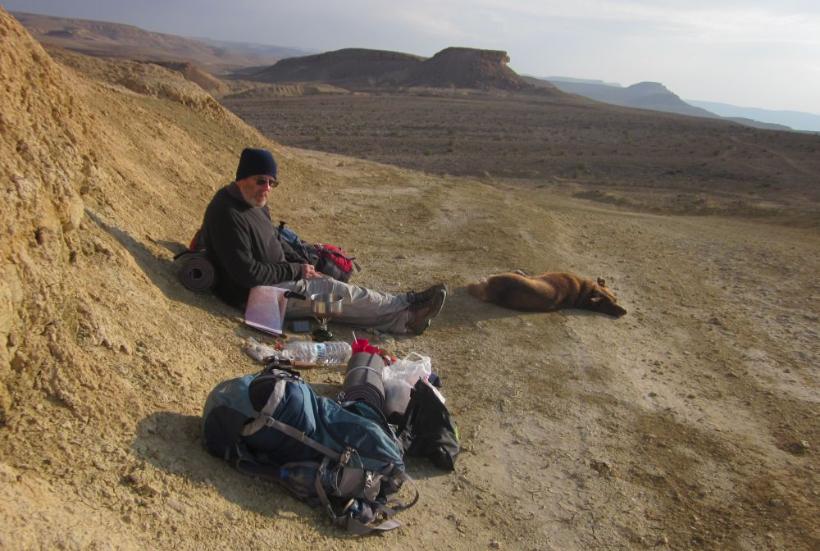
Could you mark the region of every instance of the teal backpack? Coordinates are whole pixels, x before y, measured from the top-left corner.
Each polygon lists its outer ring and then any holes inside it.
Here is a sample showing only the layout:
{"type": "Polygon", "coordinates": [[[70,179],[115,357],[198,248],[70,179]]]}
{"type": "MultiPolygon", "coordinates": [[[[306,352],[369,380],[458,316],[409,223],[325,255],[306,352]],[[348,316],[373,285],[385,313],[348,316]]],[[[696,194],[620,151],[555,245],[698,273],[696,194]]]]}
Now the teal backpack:
{"type": "Polygon", "coordinates": [[[381,413],[362,401],[340,403],[319,395],[294,372],[269,367],[257,375],[250,375],[222,382],[208,395],[203,414],[203,440],[208,453],[225,460],[241,472],[277,482],[298,498],[312,505],[323,507],[335,525],[357,534],[394,529],[401,525],[391,516],[417,503],[418,491],[409,503],[400,502],[395,497],[405,482],[413,483],[405,472],[402,445],[381,413]]]}

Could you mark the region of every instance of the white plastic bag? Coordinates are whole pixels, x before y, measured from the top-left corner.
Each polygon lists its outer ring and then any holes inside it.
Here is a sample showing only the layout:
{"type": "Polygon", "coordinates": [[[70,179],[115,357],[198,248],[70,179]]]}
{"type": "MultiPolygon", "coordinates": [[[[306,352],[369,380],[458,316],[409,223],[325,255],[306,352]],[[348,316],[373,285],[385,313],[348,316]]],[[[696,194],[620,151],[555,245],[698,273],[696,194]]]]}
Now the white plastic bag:
{"type": "Polygon", "coordinates": [[[281,355],[281,351],[278,351],[272,346],[267,345],[258,341],[254,337],[249,337],[244,343],[242,348],[245,353],[259,363],[264,363],[266,359],[274,356],[281,355]]]}
{"type": "Polygon", "coordinates": [[[404,414],[409,402],[411,391],[419,379],[427,380],[432,371],[431,358],[412,351],[406,357],[384,367],[382,373],[385,391],[385,413],[388,417],[393,413],[404,414]]]}
{"type": "Polygon", "coordinates": [[[431,358],[412,351],[406,357],[384,367],[382,373],[382,377],[385,383],[396,380],[404,381],[412,387],[420,378],[426,380],[432,372],[431,362],[431,358]]]}

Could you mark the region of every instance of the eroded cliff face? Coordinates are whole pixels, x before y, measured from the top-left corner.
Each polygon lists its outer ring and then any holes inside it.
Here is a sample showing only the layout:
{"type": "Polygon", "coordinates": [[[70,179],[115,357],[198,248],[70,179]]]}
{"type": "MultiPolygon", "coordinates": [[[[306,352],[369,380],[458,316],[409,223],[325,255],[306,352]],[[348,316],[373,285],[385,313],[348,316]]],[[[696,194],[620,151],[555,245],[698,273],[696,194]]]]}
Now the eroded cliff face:
{"type": "Polygon", "coordinates": [[[402,84],[419,86],[485,89],[519,90],[530,87],[513,70],[508,67],[509,57],[505,51],[486,50],[453,47],[443,50],[413,69],[402,84]]]}
{"type": "Polygon", "coordinates": [[[5,84],[0,89],[0,178],[2,182],[0,205],[0,256],[2,260],[0,280],[0,424],[8,422],[13,400],[8,386],[24,378],[29,385],[50,383],[50,379],[35,381],[35,374],[23,369],[29,349],[48,354],[49,345],[55,350],[65,343],[47,324],[60,309],[66,283],[65,269],[69,262],[71,245],[76,242],[76,232],[83,217],[84,204],[79,191],[94,174],[92,151],[87,141],[93,132],[93,119],[77,95],[77,82],[62,71],[13,18],[0,9],[0,70],[5,84]],[[31,335],[32,326],[43,334],[31,335]]]}
{"type": "MultiPolygon", "coordinates": [[[[61,52],[59,65],[7,12],[0,10],[0,72],[4,76],[0,94],[0,232],[0,421],[15,427],[35,393],[45,396],[77,413],[100,399],[87,393],[112,377],[96,359],[101,342],[105,351],[134,350],[137,339],[128,328],[138,317],[119,316],[107,299],[131,292],[143,298],[122,308],[122,314],[162,295],[161,287],[149,283],[139,263],[146,259],[145,236],[160,240],[178,234],[183,242],[197,226],[211,191],[230,180],[230,170],[243,146],[257,144],[278,149],[222,107],[210,95],[175,72],[152,64],[126,61],[114,62],[61,52]]],[[[300,177],[296,169],[290,188],[298,190],[300,177]]],[[[282,166],[288,166],[287,155],[281,155],[282,166]]]]}

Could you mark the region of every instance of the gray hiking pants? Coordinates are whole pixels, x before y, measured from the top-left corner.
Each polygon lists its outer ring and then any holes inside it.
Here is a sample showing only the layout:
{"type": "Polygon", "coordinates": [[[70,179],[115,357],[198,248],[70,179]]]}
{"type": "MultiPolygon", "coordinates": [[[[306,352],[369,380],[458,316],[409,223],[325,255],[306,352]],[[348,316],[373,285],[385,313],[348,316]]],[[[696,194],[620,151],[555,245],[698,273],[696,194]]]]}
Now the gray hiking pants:
{"type": "MultiPolygon", "coordinates": [[[[406,325],[411,316],[407,299],[404,293],[398,294],[384,293],[338,281],[329,277],[319,277],[317,278],[277,283],[277,287],[301,293],[309,298],[312,294],[329,293],[343,297],[342,313],[331,320],[364,328],[371,328],[395,334],[408,334],[406,325]]],[[[313,318],[310,301],[292,298],[287,301],[286,319],[313,318]]]]}

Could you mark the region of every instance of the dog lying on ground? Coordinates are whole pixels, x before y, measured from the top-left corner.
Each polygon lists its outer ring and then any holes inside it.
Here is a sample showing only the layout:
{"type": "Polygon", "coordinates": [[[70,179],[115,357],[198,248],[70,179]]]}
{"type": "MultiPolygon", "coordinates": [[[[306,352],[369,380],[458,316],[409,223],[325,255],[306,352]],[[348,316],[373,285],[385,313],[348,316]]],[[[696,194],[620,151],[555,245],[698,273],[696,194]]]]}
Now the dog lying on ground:
{"type": "Polygon", "coordinates": [[[467,286],[468,293],[481,300],[512,309],[526,311],[547,312],[567,308],[581,308],[619,317],[627,313],[625,309],[617,304],[617,298],[606,286],[603,278],[598,278],[596,282],[571,273],[559,272],[547,272],[539,275],[529,276],[520,271],[494,275],[467,286]]]}

